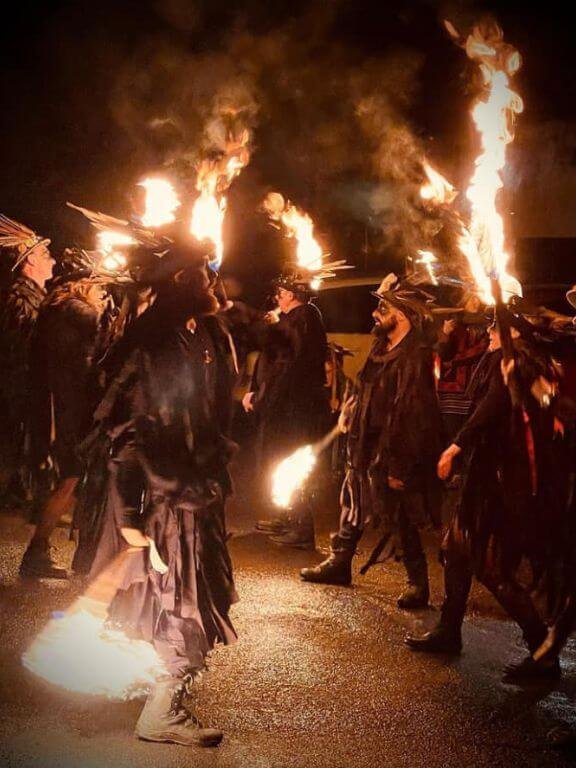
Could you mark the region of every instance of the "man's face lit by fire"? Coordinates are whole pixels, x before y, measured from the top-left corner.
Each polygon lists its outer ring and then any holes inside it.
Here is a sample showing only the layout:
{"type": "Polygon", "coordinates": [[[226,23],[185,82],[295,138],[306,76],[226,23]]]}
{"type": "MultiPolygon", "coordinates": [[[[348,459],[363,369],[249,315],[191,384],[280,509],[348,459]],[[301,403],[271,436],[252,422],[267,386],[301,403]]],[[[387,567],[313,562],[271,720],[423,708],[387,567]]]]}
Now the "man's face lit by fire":
{"type": "Polygon", "coordinates": [[[276,292],[275,297],[277,305],[281,312],[287,312],[291,306],[294,300],[294,296],[293,292],[292,292],[280,287],[276,292]]]}
{"type": "Polygon", "coordinates": [[[47,244],[41,241],[37,246],[32,249],[26,258],[26,262],[32,272],[32,277],[40,282],[48,281],[52,278],[55,261],[51,254],[47,244]]]}
{"type": "Polygon", "coordinates": [[[375,324],[373,330],[373,334],[379,337],[387,336],[390,332],[397,328],[400,317],[403,317],[402,313],[386,301],[380,300],[378,305],[372,314],[375,324]]]}

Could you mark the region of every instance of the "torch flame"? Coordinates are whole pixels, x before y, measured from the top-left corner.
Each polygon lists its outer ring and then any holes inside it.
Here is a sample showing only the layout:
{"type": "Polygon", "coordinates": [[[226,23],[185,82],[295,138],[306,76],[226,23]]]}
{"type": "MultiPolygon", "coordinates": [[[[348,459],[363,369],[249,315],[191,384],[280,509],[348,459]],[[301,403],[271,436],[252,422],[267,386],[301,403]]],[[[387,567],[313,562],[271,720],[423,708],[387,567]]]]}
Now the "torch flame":
{"type": "Polygon", "coordinates": [[[111,272],[121,271],[125,269],[127,265],[127,258],[122,254],[115,251],[104,256],[101,262],[101,265],[106,271],[111,272]]]}
{"type": "Polygon", "coordinates": [[[278,464],[273,474],[272,483],[272,497],[275,504],[280,507],[289,508],[296,492],[304,483],[310,474],[316,463],[316,454],[310,444],[296,450],[296,451],[278,464]]]}
{"type": "Polygon", "coordinates": [[[238,139],[229,141],[221,158],[217,160],[204,160],[199,164],[196,185],[199,195],[193,206],[190,228],[191,234],[199,241],[211,241],[215,249],[215,257],[211,265],[219,269],[223,258],[223,245],[222,232],[227,200],[223,193],[227,190],[233,180],[249,162],[250,156],[248,145],[250,138],[250,131],[244,130],[238,139]]]}
{"type": "Polygon", "coordinates": [[[424,159],[423,167],[428,181],[421,186],[420,191],[421,198],[436,204],[452,203],[457,193],[454,187],[437,171],[424,159]]]}
{"type": "Polygon", "coordinates": [[[172,184],[167,180],[160,178],[146,178],[138,184],[146,190],[145,205],[145,211],[140,220],[144,226],[155,227],[159,227],[174,222],[175,218],[174,212],[181,204],[172,184]]]}
{"type": "Polygon", "coordinates": [[[264,208],[273,220],[281,222],[286,227],[288,237],[296,239],[297,245],[296,249],[297,263],[302,268],[313,272],[322,270],[323,260],[323,252],[321,247],[314,236],[314,224],[309,215],[284,199],[280,193],[269,193],[264,202],[264,208]]]}
{"type": "Polygon", "coordinates": [[[125,246],[135,245],[137,241],[129,235],[112,230],[100,230],[97,235],[97,249],[102,252],[102,258],[100,264],[102,268],[109,272],[121,272],[127,267],[127,258],[121,253],[115,249],[125,246]]]}
{"type": "Polygon", "coordinates": [[[74,692],[106,696],[111,699],[128,699],[142,694],[166,671],[153,646],[141,640],[130,639],[121,631],[105,629],[104,619],[82,608],[61,618],[52,619],[23,655],[24,666],[35,674],[52,683],[74,692]]]}
{"type": "Polygon", "coordinates": [[[466,41],[466,51],[469,57],[479,63],[484,83],[484,92],[472,109],[472,116],[480,137],[480,152],[475,162],[475,169],[466,194],[472,206],[470,232],[476,247],[465,241],[462,249],[468,259],[470,267],[483,299],[487,303],[493,302],[489,287],[488,275],[494,275],[500,282],[504,294],[521,293],[521,287],[517,280],[507,273],[508,256],[505,246],[504,223],[497,204],[498,193],[503,186],[502,174],[506,161],[506,147],[513,139],[513,127],[515,116],[523,111],[522,98],[511,88],[510,77],[517,72],[521,64],[520,54],[503,42],[501,29],[495,27],[489,30],[490,40],[486,39],[486,34],[480,27],[476,27],[466,41]]]}
{"type": "Polygon", "coordinates": [[[97,249],[106,253],[112,253],[117,246],[124,246],[135,245],[136,241],[129,235],[111,230],[103,230],[97,233],[97,249]]]}

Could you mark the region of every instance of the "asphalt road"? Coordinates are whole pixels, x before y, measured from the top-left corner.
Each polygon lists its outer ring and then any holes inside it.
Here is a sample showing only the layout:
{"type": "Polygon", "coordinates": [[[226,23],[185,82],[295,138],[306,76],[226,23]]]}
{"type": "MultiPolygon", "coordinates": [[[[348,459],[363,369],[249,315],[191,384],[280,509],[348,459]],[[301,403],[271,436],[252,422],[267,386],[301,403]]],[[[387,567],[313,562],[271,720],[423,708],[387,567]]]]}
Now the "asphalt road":
{"type": "MultiPolygon", "coordinates": [[[[278,548],[252,529],[254,520],[248,500],[238,497],[230,510],[231,544],[241,602],[232,611],[240,640],[234,647],[216,649],[210,660],[210,670],[198,685],[198,708],[204,723],[222,727],[226,737],[219,748],[206,750],[140,742],[131,733],[142,702],[111,703],[98,698],[68,693],[34,678],[20,663],[21,653],[55,609],[65,608],[82,589],[83,582],[75,577],[68,583],[20,582],[16,571],[31,528],[15,515],[0,515],[0,765],[22,768],[139,768],[192,766],[220,768],[375,768],[379,766],[425,768],[530,766],[539,767],[571,765],[570,759],[547,745],[546,734],[557,722],[576,722],[576,647],[570,644],[563,658],[563,679],[552,687],[519,688],[501,683],[502,666],[524,655],[517,629],[501,615],[479,587],[475,590],[464,631],[465,653],[451,661],[411,653],[402,643],[406,631],[433,624],[438,615],[434,608],[412,614],[398,610],[394,604],[403,582],[401,566],[394,563],[375,568],[349,589],[300,583],[297,569],[321,556],[278,548]]],[[[327,507],[321,513],[319,544],[324,546],[337,510],[327,507]]],[[[73,548],[60,528],[55,538],[62,563],[69,562],[73,548]]],[[[441,601],[441,568],[432,563],[433,604],[441,601]]],[[[427,548],[433,560],[438,538],[430,534],[427,548]]]]}

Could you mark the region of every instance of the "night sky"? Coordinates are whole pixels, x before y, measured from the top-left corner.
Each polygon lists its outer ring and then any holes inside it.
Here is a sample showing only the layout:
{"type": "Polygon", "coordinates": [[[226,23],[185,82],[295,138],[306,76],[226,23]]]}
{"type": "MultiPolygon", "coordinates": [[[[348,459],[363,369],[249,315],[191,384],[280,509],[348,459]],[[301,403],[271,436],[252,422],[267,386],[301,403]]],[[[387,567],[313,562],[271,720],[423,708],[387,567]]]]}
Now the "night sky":
{"type": "MultiPolygon", "coordinates": [[[[420,147],[457,185],[470,172],[472,137],[467,110],[472,94],[470,63],[445,32],[440,21],[448,16],[462,31],[490,11],[504,29],[505,38],[521,51],[525,63],[516,83],[528,107],[519,126],[512,190],[532,185],[527,163],[532,139],[543,125],[561,125],[570,134],[575,120],[576,88],[572,70],[572,28],[549,2],[532,11],[521,3],[440,5],[430,2],[369,2],[362,0],[263,3],[258,1],[112,0],[38,3],[25,0],[11,7],[12,21],[1,28],[2,87],[2,161],[0,165],[0,210],[52,237],[57,249],[72,243],[90,246],[92,235],[78,216],[64,207],[67,200],[117,215],[129,215],[135,182],[146,173],[164,168],[183,189],[194,189],[194,164],[206,148],[204,127],[216,93],[241,81],[247,118],[255,134],[252,162],[230,188],[227,227],[228,269],[245,275],[259,266],[271,271],[278,238],[257,208],[266,191],[281,191],[312,214],[325,245],[337,256],[371,269],[394,257],[390,233],[394,228],[395,205],[405,180],[397,174],[405,159],[399,155],[392,176],[388,164],[397,153],[387,131],[397,124],[404,125],[413,142],[406,156],[406,170],[414,147],[420,147]],[[370,127],[358,120],[358,104],[377,103],[379,111],[370,127]]],[[[569,168],[576,162],[569,140],[562,156],[548,156],[546,173],[555,173],[555,162],[569,168]]]]}

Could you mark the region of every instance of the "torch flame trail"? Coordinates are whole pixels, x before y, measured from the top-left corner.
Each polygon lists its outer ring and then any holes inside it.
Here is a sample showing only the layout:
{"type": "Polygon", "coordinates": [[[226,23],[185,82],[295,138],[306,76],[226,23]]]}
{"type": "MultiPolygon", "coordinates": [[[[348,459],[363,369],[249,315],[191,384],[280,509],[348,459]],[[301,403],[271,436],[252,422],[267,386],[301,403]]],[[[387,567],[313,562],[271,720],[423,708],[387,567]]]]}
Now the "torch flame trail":
{"type": "Polygon", "coordinates": [[[272,498],[275,505],[285,508],[289,508],[297,491],[304,483],[312,471],[316,463],[316,455],[311,445],[306,445],[296,451],[278,464],[273,474],[272,485],[272,498]]]}
{"type": "MultiPolygon", "coordinates": [[[[325,435],[319,440],[313,444],[301,447],[277,465],[272,475],[272,495],[273,501],[278,507],[289,508],[297,491],[302,487],[316,465],[317,458],[341,433],[341,428],[338,423],[325,435]]],[[[348,388],[345,389],[344,400],[348,400],[348,388]]]]}
{"type": "Polygon", "coordinates": [[[141,549],[130,548],[121,552],[92,582],[82,596],[58,618],[53,618],[33,641],[22,657],[24,666],[39,677],[73,692],[107,696],[111,699],[128,699],[139,695],[150,687],[166,671],[153,646],[144,641],[129,638],[120,630],[109,629],[105,624],[108,607],[133,559],[141,556],[141,549]]]}
{"type": "Polygon", "coordinates": [[[104,625],[104,619],[94,615],[90,610],[79,610],[59,618],[53,618],[23,655],[24,667],[49,682],[74,692],[96,695],[103,695],[111,699],[127,699],[139,695],[151,686],[165,670],[152,645],[144,641],[130,639],[122,631],[107,629],[104,625]]]}

